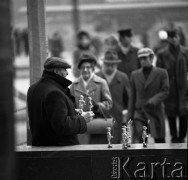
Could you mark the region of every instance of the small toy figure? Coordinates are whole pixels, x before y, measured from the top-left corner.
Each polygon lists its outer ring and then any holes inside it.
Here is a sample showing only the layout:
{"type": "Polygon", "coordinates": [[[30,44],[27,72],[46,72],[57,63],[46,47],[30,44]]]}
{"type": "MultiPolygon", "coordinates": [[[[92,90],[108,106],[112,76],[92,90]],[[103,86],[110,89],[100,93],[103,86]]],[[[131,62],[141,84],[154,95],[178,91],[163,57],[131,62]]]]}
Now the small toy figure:
{"type": "Polygon", "coordinates": [[[147,142],[146,144],[148,136],[147,133],[147,127],[145,126],[143,126],[142,138],[143,140],[143,147],[147,147],[147,142]]]}
{"type": "Polygon", "coordinates": [[[89,111],[92,111],[93,106],[92,102],[92,98],[90,97],[88,97],[89,101],[88,103],[89,105],[89,111]]]}
{"type": "Polygon", "coordinates": [[[122,135],[122,149],[127,149],[128,148],[127,143],[127,137],[126,126],[122,126],[122,132],[123,130],[122,135]]]}
{"type": "Polygon", "coordinates": [[[82,114],[83,112],[83,108],[85,103],[83,95],[80,95],[79,106],[79,114],[82,114]]]}
{"type": "Polygon", "coordinates": [[[131,147],[131,137],[130,126],[127,126],[127,147],[131,147]]]}
{"type": "Polygon", "coordinates": [[[111,141],[111,140],[113,137],[111,134],[111,127],[107,127],[107,134],[108,144],[108,148],[112,148],[111,141]]]}

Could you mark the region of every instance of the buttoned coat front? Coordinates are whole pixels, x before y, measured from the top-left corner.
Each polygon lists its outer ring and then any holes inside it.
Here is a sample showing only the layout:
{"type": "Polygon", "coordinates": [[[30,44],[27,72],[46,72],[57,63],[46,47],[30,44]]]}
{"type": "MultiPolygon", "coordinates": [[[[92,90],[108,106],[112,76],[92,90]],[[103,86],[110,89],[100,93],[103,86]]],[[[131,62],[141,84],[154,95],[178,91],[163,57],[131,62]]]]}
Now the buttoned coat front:
{"type": "MultiPolygon", "coordinates": [[[[118,124],[122,125],[122,112],[123,110],[128,108],[128,103],[130,92],[130,83],[127,75],[124,73],[118,70],[117,71],[114,77],[109,85],[109,87],[111,94],[113,102],[113,106],[112,107],[109,111],[110,114],[114,117],[118,124]]],[[[96,74],[98,75],[104,79],[105,79],[105,76],[102,71],[101,71],[96,74]]]]}
{"type": "Polygon", "coordinates": [[[165,101],[165,111],[168,116],[175,116],[180,115],[182,116],[186,114],[186,100],[185,95],[188,88],[188,49],[182,46],[180,46],[179,52],[177,56],[177,60],[173,55],[174,54],[170,51],[170,47],[169,46],[159,52],[156,66],[166,69],[168,73],[169,77],[169,82],[170,86],[169,95],[167,99],[165,101]],[[175,64],[174,66],[172,65],[175,64]]]}
{"type": "Polygon", "coordinates": [[[151,136],[155,138],[164,138],[165,136],[165,122],[164,118],[165,118],[163,101],[167,98],[169,91],[169,83],[167,71],[163,69],[159,68],[153,67],[146,81],[145,79],[142,68],[134,71],[133,72],[131,76],[131,93],[128,110],[128,115],[129,119],[131,117],[135,120],[139,120],[147,123],[148,120],[150,120],[150,128],[151,136]],[[149,107],[145,106],[148,101],[153,102],[151,103],[155,106],[153,107],[149,107]]]}
{"type": "MultiPolygon", "coordinates": [[[[98,76],[96,75],[93,76],[93,77],[88,83],[87,87],[84,86],[84,83],[82,78],[81,77],[74,81],[70,88],[72,94],[75,96],[76,100],[76,108],[79,108],[79,103],[80,95],[82,95],[84,96],[85,104],[83,110],[88,112],[89,108],[88,100],[87,96],[89,96],[97,103],[101,103],[103,104],[105,108],[102,110],[109,110],[112,106],[112,100],[109,88],[106,81],[98,76]]],[[[102,144],[107,143],[106,134],[95,134],[87,135],[89,134],[84,134],[79,136],[79,140],[81,144],[89,144],[87,143],[96,144],[102,144]]]]}
{"type": "Polygon", "coordinates": [[[103,79],[96,75],[94,75],[92,79],[89,82],[87,86],[87,89],[84,85],[83,79],[80,77],[72,83],[71,88],[70,86],[71,93],[75,96],[76,100],[76,108],[79,108],[79,103],[80,95],[83,95],[86,103],[83,110],[86,111],[90,110],[89,109],[88,104],[88,100],[87,96],[89,96],[96,102],[100,102],[104,104],[106,110],[110,109],[112,106],[112,101],[111,96],[107,82],[103,79]]]}
{"type": "Polygon", "coordinates": [[[118,50],[118,56],[121,61],[122,62],[118,64],[118,70],[120,70],[122,72],[126,73],[129,79],[130,79],[130,78],[132,71],[136,70],[136,69],[140,68],[140,63],[137,57],[137,55],[138,49],[136,47],[130,46],[130,49],[128,53],[126,54],[125,54],[120,50],[118,50]]]}

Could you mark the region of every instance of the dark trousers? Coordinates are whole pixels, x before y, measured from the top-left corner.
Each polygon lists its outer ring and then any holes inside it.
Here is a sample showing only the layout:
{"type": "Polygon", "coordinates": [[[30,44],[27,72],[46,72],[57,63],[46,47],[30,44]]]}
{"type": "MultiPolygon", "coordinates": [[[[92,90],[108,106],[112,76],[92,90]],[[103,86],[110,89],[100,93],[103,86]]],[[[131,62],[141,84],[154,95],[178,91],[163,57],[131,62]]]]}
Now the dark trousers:
{"type": "MultiPolygon", "coordinates": [[[[140,120],[135,120],[133,123],[133,143],[141,143],[143,142],[142,135],[143,130],[143,126],[147,126],[146,127],[148,126],[146,122],[138,121],[140,120]]],[[[161,137],[163,138],[154,138],[155,143],[165,143],[165,137],[161,137]]]]}
{"type": "Polygon", "coordinates": [[[186,136],[187,132],[187,122],[188,120],[185,114],[184,116],[180,116],[178,117],[179,125],[179,129],[177,128],[176,119],[177,117],[176,116],[172,117],[168,116],[167,118],[169,123],[171,138],[172,136],[172,142],[183,142],[186,136]]]}

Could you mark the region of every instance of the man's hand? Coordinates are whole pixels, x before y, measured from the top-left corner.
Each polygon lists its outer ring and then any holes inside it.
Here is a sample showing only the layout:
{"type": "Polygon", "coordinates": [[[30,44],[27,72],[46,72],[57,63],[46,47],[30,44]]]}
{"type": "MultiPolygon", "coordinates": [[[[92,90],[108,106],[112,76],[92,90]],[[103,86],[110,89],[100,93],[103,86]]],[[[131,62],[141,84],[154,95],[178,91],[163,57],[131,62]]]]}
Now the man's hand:
{"type": "Polygon", "coordinates": [[[155,106],[153,102],[149,100],[145,103],[145,107],[150,108],[154,108],[155,106]]]}
{"type": "Polygon", "coordinates": [[[94,111],[86,111],[88,112],[84,112],[80,115],[83,116],[86,121],[86,123],[90,122],[93,118],[94,115],[96,115],[92,112],[94,111]]]}

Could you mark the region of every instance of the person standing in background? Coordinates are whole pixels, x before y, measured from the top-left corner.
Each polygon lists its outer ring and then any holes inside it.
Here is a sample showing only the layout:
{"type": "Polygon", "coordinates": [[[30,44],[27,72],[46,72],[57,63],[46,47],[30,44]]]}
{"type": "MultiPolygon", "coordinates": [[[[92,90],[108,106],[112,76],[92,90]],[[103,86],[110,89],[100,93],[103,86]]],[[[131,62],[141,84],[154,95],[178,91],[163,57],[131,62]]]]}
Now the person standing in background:
{"type": "Polygon", "coordinates": [[[115,120],[115,124],[113,130],[113,144],[119,144],[121,143],[122,127],[122,111],[128,108],[128,103],[130,92],[130,85],[128,77],[126,74],[118,70],[117,69],[118,63],[122,62],[121,61],[118,57],[117,52],[113,50],[107,50],[104,57],[103,62],[102,70],[96,74],[107,81],[110,91],[112,98],[113,104],[112,108],[108,111],[110,114],[115,120]]]}
{"type": "Polygon", "coordinates": [[[177,29],[171,29],[167,31],[169,45],[164,49],[159,52],[157,56],[157,61],[156,65],[159,67],[166,69],[168,71],[170,86],[170,92],[168,97],[165,101],[165,110],[169,124],[171,137],[171,142],[174,143],[181,143],[185,141],[185,139],[187,132],[187,124],[188,118],[187,120],[188,107],[186,104],[186,97],[185,95],[188,88],[188,49],[180,45],[180,39],[179,34],[177,29]],[[179,131],[177,128],[176,120],[178,117],[179,125],[179,131]]]}
{"type": "Polygon", "coordinates": [[[131,72],[134,70],[138,69],[140,66],[140,62],[138,60],[137,56],[138,48],[132,46],[131,44],[133,33],[131,28],[126,28],[128,29],[122,29],[118,31],[119,34],[120,48],[118,52],[118,56],[122,61],[118,66],[118,70],[119,70],[127,74],[130,79],[131,72]]]}
{"type": "Polygon", "coordinates": [[[154,59],[154,53],[152,49],[148,48],[143,48],[138,51],[138,58],[141,64],[141,68],[132,72],[130,81],[131,87],[130,99],[128,109],[128,120],[131,119],[133,120],[133,143],[142,143],[142,130],[144,125],[150,130],[151,135],[154,139],[156,143],[165,143],[165,120],[164,105],[163,101],[167,98],[169,91],[169,82],[168,75],[167,71],[161,68],[155,67],[151,64],[154,59]],[[148,124],[148,120],[150,120],[150,124],[148,124]]]}
{"type": "Polygon", "coordinates": [[[75,51],[74,49],[73,56],[73,75],[77,78],[80,76],[80,72],[78,68],[79,60],[80,56],[84,53],[86,52],[90,52],[90,53],[94,54],[94,49],[91,44],[91,39],[90,34],[86,31],[80,31],[79,33],[78,31],[77,38],[76,42],[77,44],[75,51]]]}
{"type": "Polygon", "coordinates": [[[60,32],[55,32],[52,36],[51,40],[50,38],[49,41],[49,47],[51,54],[52,57],[61,57],[62,52],[64,51],[64,47],[62,38],[60,34],[58,33],[60,32]]]}
{"type": "MultiPolygon", "coordinates": [[[[109,110],[112,106],[112,101],[110,92],[106,81],[94,73],[97,60],[95,56],[92,53],[88,52],[84,52],[79,59],[78,69],[80,70],[80,77],[74,81],[70,88],[72,94],[75,96],[76,100],[76,108],[79,108],[79,104],[80,96],[81,95],[84,97],[85,103],[83,110],[88,112],[89,107],[88,96],[92,98],[93,110],[93,111],[95,115],[93,122],[96,118],[101,117],[99,118],[104,118],[102,113],[101,112],[101,111],[105,113],[105,111],[109,110]]],[[[89,134],[84,134],[80,136],[80,142],[83,144],[103,144],[107,143],[106,134],[95,134],[87,135],[89,134]]]]}

